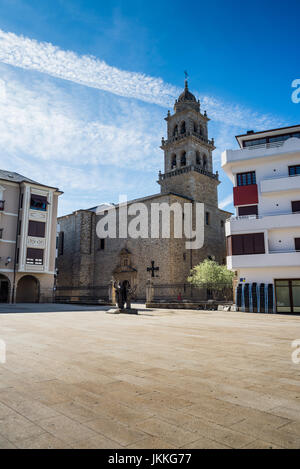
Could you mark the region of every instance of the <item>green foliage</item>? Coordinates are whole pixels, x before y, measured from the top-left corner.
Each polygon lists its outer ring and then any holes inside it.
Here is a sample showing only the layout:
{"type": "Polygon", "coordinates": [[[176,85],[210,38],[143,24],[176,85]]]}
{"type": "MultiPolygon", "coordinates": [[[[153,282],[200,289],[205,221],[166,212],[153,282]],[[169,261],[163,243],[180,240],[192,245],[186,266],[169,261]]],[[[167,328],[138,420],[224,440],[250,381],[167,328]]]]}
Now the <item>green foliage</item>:
{"type": "Polygon", "coordinates": [[[206,259],[206,260],[194,267],[191,271],[191,276],[188,278],[188,282],[195,286],[203,286],[204,284],[216,290],[222,290],[224,286],[228,286],[232,285],[234,273],[228,270],[225,265],[221,265],[216,262],[212,260],[206,259]]]}

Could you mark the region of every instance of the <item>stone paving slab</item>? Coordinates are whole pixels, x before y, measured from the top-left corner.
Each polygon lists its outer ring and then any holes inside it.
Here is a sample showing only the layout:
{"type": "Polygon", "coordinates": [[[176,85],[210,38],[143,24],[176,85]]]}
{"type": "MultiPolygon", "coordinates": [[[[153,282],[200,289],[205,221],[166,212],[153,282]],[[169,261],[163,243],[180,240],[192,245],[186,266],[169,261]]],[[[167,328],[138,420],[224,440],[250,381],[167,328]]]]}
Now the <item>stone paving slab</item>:
{"type": "Polygon", "coordinates": [[[0,339],[6,341],[7,353],[6,363],[0,365],[0,448],[213,448],[300,448],[300,364],[294,364],[291,358],[293,341],[300,338],[300,316],[252,314],[216,311],[164,310],[145,309],[142,305],[133,305],[139,308],[139,315],[110,315],[111,308],[73,305],[0,305],[0,339]]]}

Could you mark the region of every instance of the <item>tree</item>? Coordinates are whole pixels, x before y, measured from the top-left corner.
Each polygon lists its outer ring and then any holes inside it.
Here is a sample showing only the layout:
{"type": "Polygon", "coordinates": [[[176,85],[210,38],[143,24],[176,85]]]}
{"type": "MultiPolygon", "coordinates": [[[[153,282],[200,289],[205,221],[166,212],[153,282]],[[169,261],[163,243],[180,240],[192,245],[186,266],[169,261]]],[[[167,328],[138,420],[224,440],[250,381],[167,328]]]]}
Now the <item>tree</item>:
{"type": "Polygon", "coordinates": [[[233,277],[234,279],[234,273],[228,270],[225,265],[221,265],[216,262],[212,260],[206,259],[201,263],[196,266],[191,270],[191,274],[188,278],[188,282],[197,287],[203,287],[210,288],[214,292],[219,291],[217,292],[223,291],[225,297],[228,289],[232,287],[233,277]]]}

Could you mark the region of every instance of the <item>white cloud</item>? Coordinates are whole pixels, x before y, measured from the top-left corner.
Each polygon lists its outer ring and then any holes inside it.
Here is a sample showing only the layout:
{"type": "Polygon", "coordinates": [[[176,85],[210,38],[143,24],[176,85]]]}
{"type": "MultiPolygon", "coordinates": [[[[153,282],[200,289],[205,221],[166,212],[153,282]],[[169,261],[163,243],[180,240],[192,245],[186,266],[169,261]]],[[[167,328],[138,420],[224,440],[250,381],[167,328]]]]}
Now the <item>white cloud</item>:
{"type": "Polygon", "coordinates": [[[153,122],[151,112],[141,108],[137,103],[128,103],[127,109],[123,106],[118,106],[116,102],[117,114],[122,113],[121,117],[116,117],[116,125],[96,119],[88,120],[79,115],[75,107],[68,103],[68,94],[64,93],[53,85],[45,84],[41,79],[37,84],[31,83],[29,87],[2,71],[2,82],[5,82],[6,95],[0,96],[0,147],[7,156],[28,155],[35,159],[82,167],[89,165],[143,168],[149,170],[158,165],[161,158],[161,152],[158,147],[163,130],[163,123],[158,120],[153,122]],[[152,125],[148,126],[151,119],[152,125]]]}
{"type": "Polygon", "coordinates": [[[219,202],[219,208],[222,209],[226,208],[227,207],[232,204],[233,204],[233,197],[231,193],[230,195],[229,195],[219,202]]]}
{"type": "MultiPolygon", "coordinates": [[[[45,73],[52,76],[116,94],[120,96],[139,99],[146,102],[168,107],[172,106],[181,89],[165,82],[160,78],[156,78],[139,73],[124,71],[108,65],[103,61],[92,56],[81,56],[71,51],[65,51],[49,43],[37,41],[0,30],[0,61],[13,66],[45,73]]],[[[207,109],[212,119],[231,125],[235,125],[247,129],[249,126],[255,128],[271,127],[282,124],[278,119],[265,115],[261,115],[238,105],[227,104],[215,98],[208,96],[201,96],[203,108],[207,109]]]]}

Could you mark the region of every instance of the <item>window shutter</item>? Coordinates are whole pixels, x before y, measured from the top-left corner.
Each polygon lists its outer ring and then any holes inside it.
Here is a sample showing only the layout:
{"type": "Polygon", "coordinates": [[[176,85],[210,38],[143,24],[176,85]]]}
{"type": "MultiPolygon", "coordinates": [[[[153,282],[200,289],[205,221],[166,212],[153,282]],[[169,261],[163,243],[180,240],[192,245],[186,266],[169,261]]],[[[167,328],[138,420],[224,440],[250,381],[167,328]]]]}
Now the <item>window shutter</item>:
{"type": "Polygon", "coordinates": [[[45,223],[43,222],[34,221],[30,220],[29,223],[28,230],[28,234],[29,236],[40,237],[44,238],[45,236],[45,223]]]}
{"type": "Polygon", "coordinates": [[[241,235],[233,235],[232,238],[232,255],[241,255],[244,253],[243,246],[243,236],[241,235]]]}
{"type": "Polygon", "coordinates": [[[265,252],[264,233],[256,233],[252,236],[254,236],[254,253],[257,254],[264,254],[265,252]]]}
{"type": "Polygon", "coordinates": [[[29,248],[27,248],[27,256],[26,263],[29,264],[35,264],[42,265],[43,263],[43,253],[44,253],[43,249],[29,248]]]}
{"type": "Polygon", "coordinates": [[[258,215],[258,206],[256,205],[250,205],[252,206],[247,206],[239,207],[238,210],[239,216],[257,215],[258,215]]]}
{"type": "Polygon", "coordinates": [[[243,236],[244,252],[244,254],[254,254],[254,235],[252,234],[248,234],[243,236]]]}

